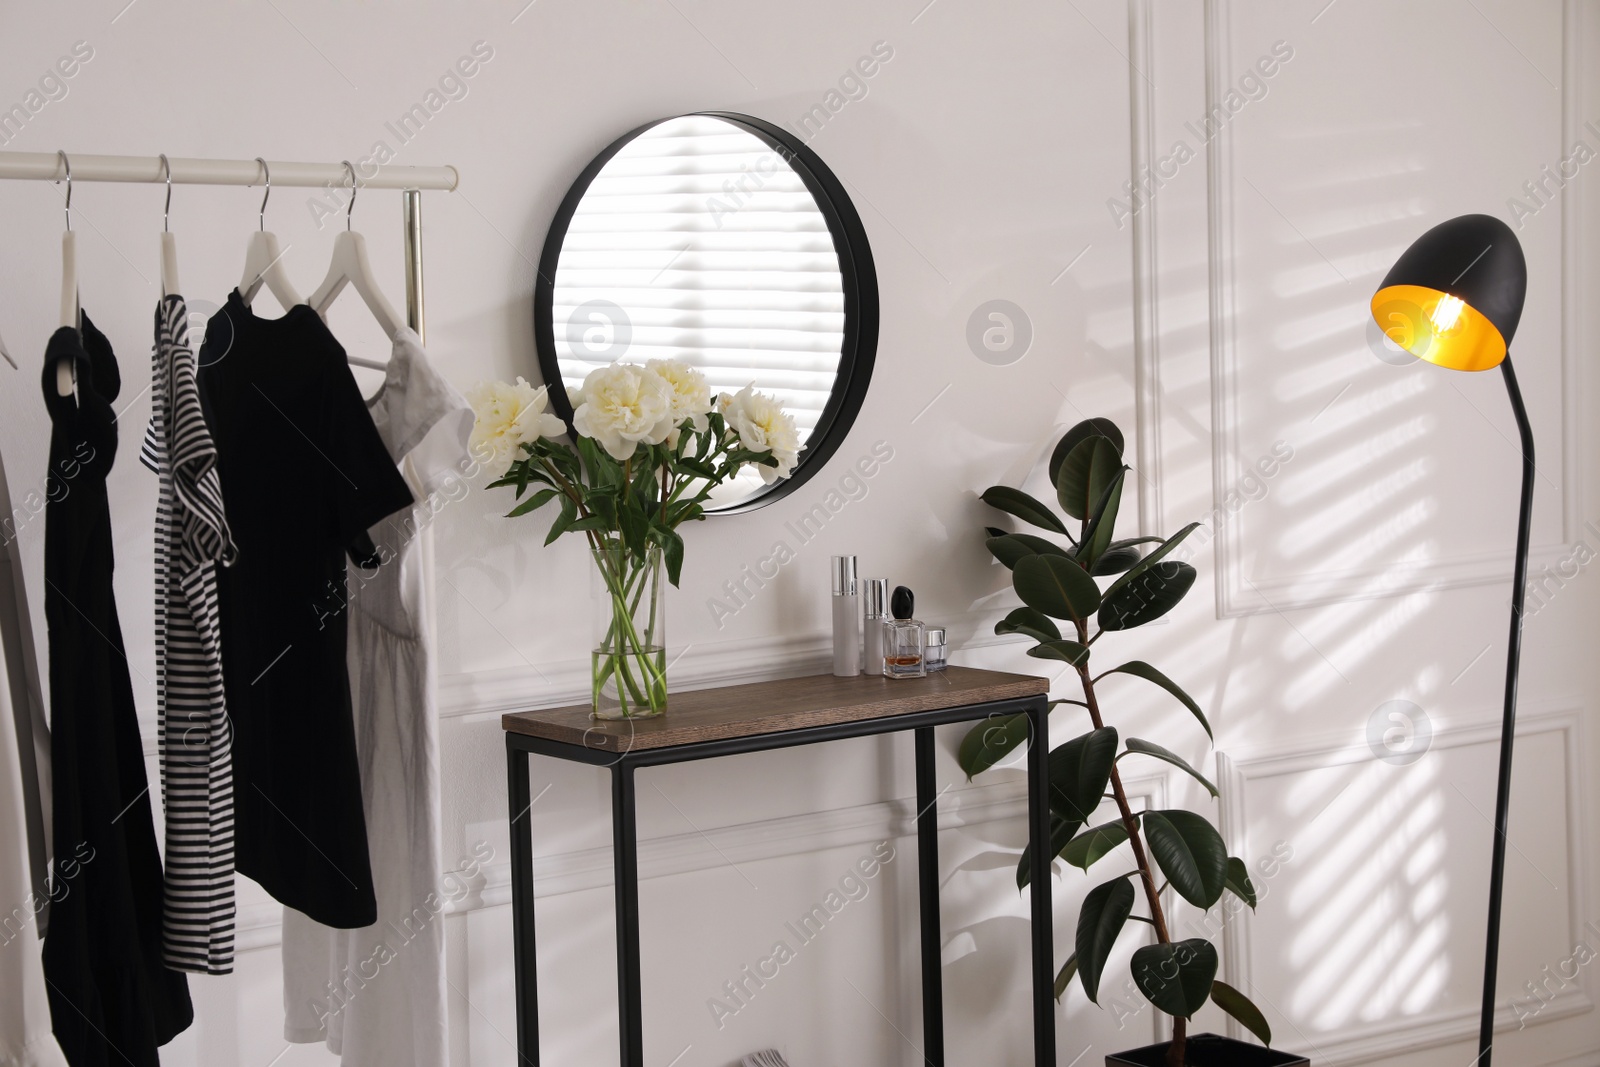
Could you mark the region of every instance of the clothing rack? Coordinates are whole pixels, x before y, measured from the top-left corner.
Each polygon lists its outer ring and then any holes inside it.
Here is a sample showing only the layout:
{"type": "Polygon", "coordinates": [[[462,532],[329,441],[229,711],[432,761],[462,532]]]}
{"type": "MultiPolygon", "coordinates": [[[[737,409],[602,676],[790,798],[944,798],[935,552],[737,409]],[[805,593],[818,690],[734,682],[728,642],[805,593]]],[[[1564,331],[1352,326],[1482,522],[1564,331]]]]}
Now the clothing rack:
{"type": "MultiPolygon", "coordinates": [[[[136,156],[69,154],[71,181],[162,184],[189,185],[252,186],[263,183],[263,165],[256,161],[176,157],[136,156]]],[[[407,324],[424,340],[423,276],[421,238],[421,191],[454,191],[459,183],[459,172],[452,166],[381,166],[371,177],[358,179],[359,189],[402,189],[407,324]]],[[[272,185],[288,187],[348,188],[352,173],[344,163],[312,163],[268,160],[266,165],[272,185]]],[[[62,182],[69,176],[59,153],[0,152],[0,179],[62,182]]]]}

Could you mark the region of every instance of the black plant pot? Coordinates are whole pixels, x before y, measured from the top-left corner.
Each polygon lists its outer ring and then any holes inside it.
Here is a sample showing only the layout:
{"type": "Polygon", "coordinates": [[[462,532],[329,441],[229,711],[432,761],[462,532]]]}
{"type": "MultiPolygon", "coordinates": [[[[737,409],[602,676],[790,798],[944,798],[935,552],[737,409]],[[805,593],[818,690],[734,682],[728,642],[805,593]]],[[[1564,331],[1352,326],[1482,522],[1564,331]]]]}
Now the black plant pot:
{"type": "MultiPolygon", "coordinates": [[[[1188,1038],[1185,1062],[1189,1067],[1309,1067],[1310,1061],[1304,1057],[1212,1034],[1199,1034],[1188,1038]]],[[[1165,1067],[1169,1043],[1163,1043],[1112,1055],[1106,1058],[1107,1067],[1165,1067]]]]}

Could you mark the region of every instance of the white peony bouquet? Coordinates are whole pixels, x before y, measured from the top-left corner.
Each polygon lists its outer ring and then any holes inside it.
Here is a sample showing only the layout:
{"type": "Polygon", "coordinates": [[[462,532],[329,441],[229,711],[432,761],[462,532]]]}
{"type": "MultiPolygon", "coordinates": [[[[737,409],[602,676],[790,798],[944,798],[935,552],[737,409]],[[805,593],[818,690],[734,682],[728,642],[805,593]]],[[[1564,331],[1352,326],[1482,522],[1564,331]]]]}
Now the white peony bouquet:
{"type": "Polygon", "coordinates": [[[663,560],[669,582],[678,585],[685,548],[677,527],[704,518],[704,504],[712,491],[752,465],[767,485],[792,473],[801,450],[794,420],[774,398],[748,387],[735,394],[712,395],[702,373],[679,360],[652,360],[643,366],[617,363],[591,371],[572,396],[575,437],[571,446],[560,440],[567,427],[547,409],[547,391],[524,382],[481,384],[468,396],[477,415],[470,448],[495,479],[489,487],[514,487],[518,503],[507,514],[515,518],[554,503],[559,509],[545,543],[571,531],[586,535],[613,604],[596,651],[596,715],[601,714],[601,686],[621,686],[624,715],[628,715],[628,685],[640,714],[659,714],[665,705],[664,665],[656,671],[659,637],[653,621],[659,613],[653,573],[663,560]],[[638,623],[641,606],[651,621],[638,623]]]}

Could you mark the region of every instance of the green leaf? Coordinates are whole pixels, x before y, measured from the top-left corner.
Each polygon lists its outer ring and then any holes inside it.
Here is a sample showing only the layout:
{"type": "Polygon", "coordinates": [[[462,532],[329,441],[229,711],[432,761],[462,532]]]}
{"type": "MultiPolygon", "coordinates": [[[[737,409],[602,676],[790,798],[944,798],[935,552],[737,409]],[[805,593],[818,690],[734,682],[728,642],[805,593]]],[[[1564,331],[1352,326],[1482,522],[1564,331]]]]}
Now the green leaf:
{"type": "Polygon", "coordinates": [[[570,497],[563,495],[560,513],[552,525],[544,543],[547,546],[553,542],[572,525],[577,518],[577,510],[576,505],[570,497]]]}
{"type": "Polygon", "coordinates": [[[1241,992],[1219,980],[1213,980],[1210,998],[1220,1008],[1240,1023],[1266,1045],[1270,1047],[1272,1038],[1270,1026],[1261,1011],[1241,992]]]}
{"type": "Polygon", "coordinates": [[[608,530],[609,526],[603,517],[598,515],[591,515],[572,522],[567,528],[566,532],[583,532],[608,530]]]}
{"type": "Polygon", "coordinates": [[[1176,892],[1196,907],[1208,909],[1217,903],[1223,893],[1227,876],[1227,851],[1221,836],[1205,817],[1180,809],[1146,812],[1143,819],[1144,836],[1156,861],[1176,892]]]}
{"type": "Polygon", "coordinates": [[[1167,762],[1183,770],[1203,785],[1214,799],[1219,797],[1219,791],[1208,779],[1189,763],[1175,753],[1159,745],[1136,738],[1129,737],[1126,742],[1127,754],[1138,754],[1150,756],[1167,762]]]}
{"type": "Polygon", "coordinates": [[[1022,607],[1014,610],[994,626],[994,632],[998,635],[1025,634],[1039,641],[1061,640],[1061,636],[1058,628],[1053,620],[1032,608],[1022,607]]]}
{"type": "Polygon", "coordinates": [[[1076,958],[1079,962],[1078,971],[1083,987],[1091,1002],[1098,1004],[1098,987],[1105,963],[1134,906],[1135,892],[1128,875],[1096,887],[1087,894],[1079,914],[1075,938],[1076,958]]]}
{"type": "Polygon", "coordinates": [[[981,499],[991,506],[1022,519],[1034,525],[1065,535],[1067,530],[1058,517],[1043,504],[1028,494],[1008,486],[993,486],[982,494],[981,499]]]}
{"type": "Polygon", "coordinates": [[[670,584],[678,588],[685,548],[682,537],[671,529],[654,526],[651,531],[651,539],[662,546],[664,561],[670,584]]]}
{"type": "Polygon", "coordinates": [[[519,517],[537,509],[559,494],[556,489],[545,489],[522,501],[509,512],[506,517],[519,517]]]}
{"type": "Polygon", "coordinates": [[[1057,483],[1060,469],[1065,459],[1082,441],[1091,436],[1102,436],[1110,440],[1120,456],[1124,449],[1123,435],[1114,422],[1108,418],[1096,417],[1078,423],[1066,432],[1055,447],[1048,468],[1049,477],[1052,485],[1057,483]]]}
{"type": "MultiPolygon", "coordinates": [[[[1052,814],[1050,821],[1051,829],[1049,847],[1051,857],[1059,856],[1081,827],[1080,823],[1052,814]]],[[[1017,883],[1019,891],[1027,887],[1031,874],[1031,850],[1025,847],[1019,860],[1017,875],[1017,883]]]]}
{"type": "Polygon", "coordinates": [[[1078,558],[1091,567],[1109,547],[1112,539],[1128,467],[1119,467],[1101,496],[1078,552],[1078,558]]]}
{"type": "Polygon", "coordinates": [[[1204,1006],[1211,992],[1218,964],[1216,948],[1201,937],[1178,942],[1145,946],[1134,952],[1132,962],[1134,978],[1141,991],[1158,1009],[1173,1017],[1190,1018],[1204,1006]]]}
{"type": "Polygon", "coordinates": [[[1196,580],[1196,569],[1187,563],[1167,561],[1144,573],[1132,584],[1125,586],[1104,601],[1098,615],[1099,626],[1105,630],[1124,630],[1143,625],[1167,614],[1184,598],[1196,580]]]}
{"type": "Polygon", "coordinates": [[[1054,483],[1060,505],[1070,517],[1080,520],[1090,519],[1121,464],[1121,451],[1105,436],[1092,436],[1086,438],[1070,451],[1056,473],[1054,483]]]}
{"type": "MultiPolygon", "coordinates": [[[[1067,862],[1086,871],[1094,863],[1114,849],[1128,840],[1127,830],[1120,818],[1082,832],[1066,844],[1059,855],[1067,862]]],[[[1136,814],[1135,818],[1136,826],[1139,818],[1136,814]]]]}
{"type": "Polygon", "coordinates": [[[1140,561],[1140,552],[1135,546],[1110,546],[1096,558],[1089,572],[1092,576],[1104,576],[1123,573],[1140,561]]]}
{"type": "Polygon", "coordinates": [[[987,718],[971,728],[959,747],[957,756],[959,765],[969,779],[1002,761],[1020,745],[1026,742],[1030,733],[1028,717],[1025,713],[1011,716],[987,718]]]}
{"type": "Polygon", "coordinates": [[[1111,674],[1120,673],[1131,675],[1151,682],[1163,688],[1185,705],[1200,722],[1205,729],[1209,737],[1213,737],[1211,728],[1199,706],[1193,699],[1170,679],[1148,663],[1141,661],[1131,661],[1105,672],[1092,681],[1097,681],[1111,674]]]}
{"type": "Polygon", "coordinates": [[[1247,866],[1241,858],[1229,857],[1227,864],[1226,888],[1254,910],[1257,905],[1257,893],[1249,877],[1247,866]]]}
{"type": "Polygon", "coordinates": [[[1055,554],[1070,558],[1066,550],[1040,537],[1026,534],[1005,534],[999,537],[990,537],[985,544],[994,557],[1009,569],[1014,567],[1019,560],[1027,556],[1042,553],[1055,554]]]}
{"type": "Polygon", "coordinates": [[[1196,529],[1202,524],[1195,522],[1185,527],[1176,534],[1162,542],[1161,545],[1108,587],[1105,594],[1107,600],[1123,587],[1132,582],[1171,552],[1196,529]]]}
{"type": "Polygon", "coordinates": [[[618,524],[625,544],[632,555],[636,557],[643,557],[649,530],[649,521],[636,502],[629,500],[619,509],[618,524]]]}
{"type": "Polygon", "coordinates": [[[1099,586],[1075,561],[1052,555],[1033,555],[1019,560],[1013,570],[1013,586],[1025,605],[1056,619],[1070,619],[1076,622],[1086,621],[1100,605],[1099,586]]]}
{"type": "Polygon", "coordinates": [[[1088,648],[1081,644],[1068,640],[1046,640],[1026,652],[1030,657],[1065,662],[1074,666],[1079,666],[1087,663],[1090,653],[1088,648]]]}
{"type": "Polygon", "coordinates": [[[1051,752],[1047,761],[1049,786],[1048,799],[1051,810],[1064,818],[1084,824],[1099,807],[1117,754],[1118,734],[1112,726],[1097,729],[1066,742],[1051,752]]]}
{"type": "Polygon", "coordinates": [[[1078,968],[1078,961],[1076,953],[1063,964],[1056,977],[1054,988],[1055,1000],[1060,1001],[1078,968]]]}
{"type": "Polygon", "coordinates": [[[681,475],[710,480],[715,478],[716,474],[715,470],[708,464],[698,460],[685,458],[674,463],[674,472],[681,475]]]}

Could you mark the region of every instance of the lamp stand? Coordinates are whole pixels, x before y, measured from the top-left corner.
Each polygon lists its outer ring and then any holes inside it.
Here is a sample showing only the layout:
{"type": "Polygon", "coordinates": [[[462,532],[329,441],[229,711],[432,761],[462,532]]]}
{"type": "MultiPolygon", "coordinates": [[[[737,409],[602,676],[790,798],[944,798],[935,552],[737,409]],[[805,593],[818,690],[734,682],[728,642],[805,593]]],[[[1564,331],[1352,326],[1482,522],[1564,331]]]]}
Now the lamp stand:
{"type": "Polygon", "coordinates": [[[1533,436],[1509,353],[1500,365],[1520,436],[1523,466],[1510,625],[1493,844],[1479,1054],[1471,1067],[1490,1067],[1494,1037],[1496,989],[1504,875],[1508,829],[1520,654],[1534,484],[1536,471],[1533,436]]]}

